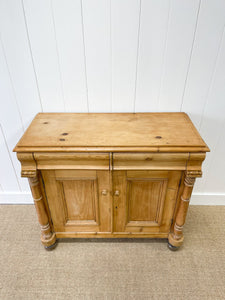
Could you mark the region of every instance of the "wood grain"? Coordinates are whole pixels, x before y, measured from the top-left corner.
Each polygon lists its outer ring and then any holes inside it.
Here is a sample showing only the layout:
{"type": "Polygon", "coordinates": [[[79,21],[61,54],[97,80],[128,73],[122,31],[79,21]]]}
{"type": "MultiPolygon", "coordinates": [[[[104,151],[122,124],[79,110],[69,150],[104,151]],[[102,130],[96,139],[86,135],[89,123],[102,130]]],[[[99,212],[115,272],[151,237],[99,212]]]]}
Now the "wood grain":
{"type": "Polygon", "coordinates": [[[75,153],[68,153],[34,153],[34,157],[37,163],[37,169],[52,169],[56,170],[61,169],[84,169],[82,170],[89,169],[102,169],[109,170],[109,154],[105,153],[75,153]]]}
{"type": "Polygon", "coordinates": [[[29,179],[42,230],[49,237],[51,232],[55,231],[57,237],[150,237],[164,237],[169,234],[169,243],[175,247],[181,246],[183,239],[182,231],[195,178],[202,176],[201,166],[205,158],[205,152],[209,150],[186,114],[181,113],[147,114],[38,114],[27,131],[22,138],[15,150],[35,146],[35,152],[17,152],[22,168],[21,174],[29,179]],[[61,129],[60,141],[65,143],[64,147],[59,146],[60,150],[73,147],[81,147],[80,143],[86,139],[88,143],[83,152],[69,151],[55,152],[55,137],[61,129]],[[126,148],[126,141],[131,141],[140,152],[132,150],[131,146],[129,152],[112,152],[104,145],[112,138],[112,147],[126,148]],[[98,141],[100,146],[106,147],[104,152],[87,151],[92,147],[96,147],[98,141]],[[204,152],[184,152],[190,147],[195,147],[195,150],[204,149],[204,152]],[[155,153],[145,152],[146,146],[155,147],[155,153]],[[38,145],[42,145],[49,151],[41,152],[38,145]],[[158,151],[164,147],[167,149],[167,153],[158,151]],[[163,136],[153,136],[152,132],[156,135],[156,130],[163,136]],[[170,147],[180,151],[176,152],[169,151],[170,147]],[[42,180],[40,184],[38,178],[42,180]]]}
{"type": "Polygon", "coordinates": [[[113,177],[114,210],[114,232],[129,232],[150,233],[169,232],[174,208],[176,201],[176,195],[179,187],[179,183],[181,175],[181,172],[165,171],[113,171],[113,177]]]}
{"type": "Polygon", "coordinates": [[[113,170],[136,170],[140,169],[153,170],[166,170],[164,169],[171,170],[185,170],[187,161],[189,158],[189,153],[159,153],[161,154],[155,153],[137,153],[139,154],[133,153],[113,153],[113,170]]]}
{"type": "Polygon", "coordinates": [[[54,227],[56,231],[75,231],[73,232],[82,231],[102,231],[111,232],[111,213],[109,177],[109,171],[97,171],[67,170],[57,172],[53,170],[43,170],[42,175],[45,183],[45,187],[54,227]]]}
{"type": "Polygon", "coordinates": [[[52,246],[56,241],[56,236],[54,231],[53,231],[49,221],[49,217],[45,206],[45,202],[43,197],[41,188],[40,186],[39,177],[35,177],[33,178],[29,178],[29,182],[34,202],[39,222],[41,229],[41,238],[42,244],[46,247],[52,246]]]}
{"type": "Polygon", "coordinates": [[[208,148],[193,125],[191,121],[187,115],[183,113],[160,113],[116,114],[62,114],[44,114],[42,113],[37,115],[17,145],[14,151],[22,151],[24,147],[29,148],[40,147],[62,147],[63,150],[67,147],[105,147],[109,146],[116,147],[152,147],[154,146],[160,149],[164,147],[170,148],[177,147],[198,147],[208,151],[208,148]]]}

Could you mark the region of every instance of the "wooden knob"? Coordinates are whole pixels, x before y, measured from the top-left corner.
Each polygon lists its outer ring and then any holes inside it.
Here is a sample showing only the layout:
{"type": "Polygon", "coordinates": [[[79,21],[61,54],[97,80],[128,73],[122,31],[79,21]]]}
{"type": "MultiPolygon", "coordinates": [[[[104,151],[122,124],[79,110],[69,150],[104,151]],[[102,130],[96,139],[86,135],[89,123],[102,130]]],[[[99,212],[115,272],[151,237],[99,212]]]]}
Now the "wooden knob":
{"type": "Polygon", "coordinates": [[[119,196],[120,193],[117,189],[114,193],[115,196],[119,196]]]}
{"type": "Polygon", "coordinates": [[[107,190],[102,190],[101,194],[105,196],[106,194],[107,196],[107,190]]]}

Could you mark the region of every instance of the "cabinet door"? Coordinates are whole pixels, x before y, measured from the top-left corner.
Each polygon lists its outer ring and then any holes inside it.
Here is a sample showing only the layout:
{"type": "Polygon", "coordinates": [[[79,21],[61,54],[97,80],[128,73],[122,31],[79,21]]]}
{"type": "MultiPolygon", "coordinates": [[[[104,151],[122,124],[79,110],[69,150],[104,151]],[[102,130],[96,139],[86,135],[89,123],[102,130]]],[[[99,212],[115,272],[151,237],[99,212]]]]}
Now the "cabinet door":
{"type": "Polygon", "coordinates": [[[142,233],[140,234],[168,233],[170,229],[173,214],[179,186],[179,184],[182,173],[181,171],[113,171],[114,215],[114,226],[113,231],[119,233],[142,233]]]}
{"type": "Polygon", "coordinates": [[[90,233],[103,232],[111,232],[111,210],[110,187],[110,182],[109,171],[95,170],[42,170],[42,175],[44,182],[47,199],[55,232],[86,232],[90,233]]]}

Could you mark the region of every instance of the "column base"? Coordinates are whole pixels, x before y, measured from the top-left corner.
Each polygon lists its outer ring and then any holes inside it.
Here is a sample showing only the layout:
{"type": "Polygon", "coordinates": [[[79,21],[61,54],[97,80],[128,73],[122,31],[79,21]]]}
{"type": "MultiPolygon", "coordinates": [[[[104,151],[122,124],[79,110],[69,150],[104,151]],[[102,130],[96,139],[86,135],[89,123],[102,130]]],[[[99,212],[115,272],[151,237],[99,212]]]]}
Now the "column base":
{"type": "Polygon", "coordinates": [[[56,242],[56,234],[54,233],[52,233],[51,237],[48,239],[46,239],[46,237],[41,236],[41,241],[45,248],[46,249],[48,248],[49,250],[51,246],[52,248],[54,244],[55,246],[56,242]]]}
{"type": "Polygon", "coordinates": [[[170,250],[177,250],[183,243],[184,238],[183,235],[178,239],[176,239],[173,237],[173,233],[169,233],[168,240],[168,246],[170,250]],[[176,249],[172,249],[172,247],[178,248],[176,249]]]}

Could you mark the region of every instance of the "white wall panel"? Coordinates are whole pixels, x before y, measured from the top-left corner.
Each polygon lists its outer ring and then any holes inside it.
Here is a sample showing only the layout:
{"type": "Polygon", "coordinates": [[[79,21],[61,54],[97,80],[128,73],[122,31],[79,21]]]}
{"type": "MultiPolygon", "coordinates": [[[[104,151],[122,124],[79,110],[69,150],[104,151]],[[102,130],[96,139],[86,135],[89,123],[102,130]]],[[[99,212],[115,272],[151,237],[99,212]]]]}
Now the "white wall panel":
{"type": "Polygon", "coordinates": [[[1,126],[0,127],[0,157],[5,159],[1,159],[0,176],[0,180],[1,184],[0,191],[18,191],[20,190],[17,178],[9,153],[5,139],[4,135],[3,134],[1,126]]]}
{"type": "Polygon", "coordinates": [[[84,35],[85,55],[86,59],[87,83],[88,96],[89,112],[107,112],[111,111],[111,56],[110,25],[110,0],[83,0],[82,3],[83,25],[84,35]]]}
{"type": "Polygon", "coordinates": [[[20,164],[12,150],[36,112],[41,111],[61,112],[65,111],[86,112],[184,111],[188,113],[211,149],[203,165],[203,179],[197,179],[192,203],[225,203],[224,159],[225,147],[225,41],[224,33],[225,23],[225,0],[64,0],[0,0],[0,139],[0,203],[31,202],[27,180],[20,177],[20,164]]]}
{"type": "Polygon", "coordinates": [[[170,0],[161,0],[157,1],[153,0],[141,0],[141,18],[140,25],[139,48],[138,56],[137,79],[135,107],[135,111],[139,112],[158,111],[158,101],[163,60],[167,34],[170,5],[170,0]]]}
{"type": "Polygon", "coordinates": [[[9,1],[0,0],[0,30],[8,66],[13,86],[15,91],[24,128],[27,127],[35,115],[42,110],[39,97],[36,79],[33,67],[31,54],[30,51],[23,11],[22,2],[18,1],[8,0],[9,1]],[[27,99],[29,99],[29,104],[27,103],[27,99]]]}
{"type": "Polygon", "coordinates": [[[220,136],[218,139],[214,152],[209,156],[209,160],[206,160],[206,164],[204,167],[204,184],[203,188],[206,193],[210,192],[215,194],[218,193],[224,193],[225,179],[224,173],[225,167],[225,159],[223,159],[225,151],[225,120],[223,125],[222,123],[220,136]]]}
{"type": "Polygon", "coordinates": [[[225,76],[224,72],[225,68],[225,32],[224,32],[222,41],[212,81],[208,96],[206,100],[206,104],[203,112],[202,121],[200,125],[200,132],[207,142],[211,150],[204,165],[204,169],[205,175],[202,181],[202,187],[204,191],[211,192],[215,192],[216,190],[219,192],[224,191],[225,184],[224,169],[225,164],[224,159],[225,147],[224,149],[225,131],[224,133],[225,125],[225,76]]]}
{"type": "Polygon", "coordinates": [[[140,0],[113,0],[111,3],[111,18],[112,50],[112,110],[116,112],[130,112],[134,111],[135,92],[136,80],[138,45],[139,24],[140,8],[140,0]]]}
{"type": "Polygon", "coordinates": [[[43,111],[63,112],[65,108],[63,98],[62,83],[59,64],[59,60],[55,32],[53,17],[52,4],[51,0],[24,0],[24,7],[26,20],[28,28],[28,32],[34,61],[34,64],[38,80],[41,99],[42,101],[43,111]]]}
{"type": "Polygon", "coordinates": [[[196,126],[199,127],[206,100],[209,90],[220,45],[225,23],[225,0],[217,0],[211,1],[207,1],[202,1],[199,14],[197,27],[194,46],[189,69],[182,107],[182,111],[188,112],[196,126]]]}
{"type": "Polygon", "coordinates": [[[171,0],[171,9],[169,17],[167,40],[165,47],[164,65],[163,66],[158,106],[159,111],[178,111],[180,110],[185,83],[194,37],[199,7],[199,1],[193,0],[171,0]]]}
{"type": "MultiPolygon", "coordinates": [[[[17,158],[15,153],[11,153],[15,145],[15,144],[23,134],[23,127],[21,117],[18,111],[18,106],[15,98],[15,94],[13,89],[11,80],[9,74],[7,65],[1,41],[0,39],[0,101],[1,105],[0,114],[0,122],[8,148],[9,154],[11,158],[13,164],[13,168],[15,169],[19,184],[18,188],[15,180],[15,176],[12,176],[12,178],[7,178],[12,180],[13,182],[8,184],[13,186],[13,189],[19,189],[28,190],[28,185],[26,179],[20,177],[20,164],[17,158]]],[[[9,172],[5,170],[5,164],[4,160],[8,160],[8,157],[0,156],[1,162],[1,167],[4,165],[3,172],[9,172]]],[[[10,171],[13,172],[13,170],[10,171]]]]}
{"type": "Polygon", "coordinates": [[[53,11],[55,26],[58,51],[60,66],[63,87],[65,106],[66,111],[85,112],[88,110],[87,97],[87,90],[85,70],[85,64],[84,47],[83,38],[82,23],[81,0],[69,0],[65,1],[57,0],[53,0],[53,11]]]}

